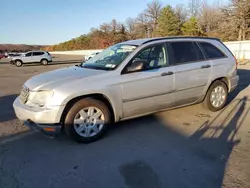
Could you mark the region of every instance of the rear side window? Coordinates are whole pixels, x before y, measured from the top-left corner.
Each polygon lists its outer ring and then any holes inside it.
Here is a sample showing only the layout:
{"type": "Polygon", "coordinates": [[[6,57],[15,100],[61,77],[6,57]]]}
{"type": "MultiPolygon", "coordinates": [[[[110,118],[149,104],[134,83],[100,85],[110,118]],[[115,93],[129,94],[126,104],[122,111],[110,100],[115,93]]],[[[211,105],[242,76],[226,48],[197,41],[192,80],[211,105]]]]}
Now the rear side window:
{"type": "Polygon", "coordinates": [[[222,58],[226,57],[224,53],[219,50],[218,48],[211,44],[206,42],[199,42],[199,44],[205,54],[207,58],[207,59],[211,59],[222,58]]]}
{"type": "Polygon", "coordinates": [[[33,52],[33,56],[39,56],[45,54],[42,52],[33,52]]]}
{"type": "Polygon", "coordinates": [[[183,42],[171,42],[170,45],[171,45],[174,62],[174,64],[181,64],[191,62],[193,62],[205,60],[205,58],[197,44],[194,42],[185,41],[183,42]]]}

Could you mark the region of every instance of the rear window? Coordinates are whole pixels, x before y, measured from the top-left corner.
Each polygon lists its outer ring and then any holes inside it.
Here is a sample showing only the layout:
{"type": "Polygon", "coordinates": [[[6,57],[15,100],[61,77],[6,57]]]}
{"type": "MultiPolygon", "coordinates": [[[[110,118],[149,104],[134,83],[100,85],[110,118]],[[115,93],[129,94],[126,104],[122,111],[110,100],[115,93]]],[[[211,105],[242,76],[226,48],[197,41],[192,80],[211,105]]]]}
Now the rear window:
{"type": "Polygon", "coordinates": [[[39,56],[45,54],[42,52],[33,52],[33,56],[39,56]]]}
{"type": "Polygon", "coordinates": [[[200,61],[205,60],[205,58],[197,44],[193,42],[185,41],[183,42],[171,42],[170,44],[172,48],[172,51],[174,60],[174,64],[179,64],[191,62],[200,61]]]}
{"type": "Polygon", "coordinates": [[[207,42],[199,42],[199,44],[205,54],[207,58],[207,59],[211,59],[222,58],[226,57],[224,53],[219,50],[218,48],[211,44],[207,42]]]}

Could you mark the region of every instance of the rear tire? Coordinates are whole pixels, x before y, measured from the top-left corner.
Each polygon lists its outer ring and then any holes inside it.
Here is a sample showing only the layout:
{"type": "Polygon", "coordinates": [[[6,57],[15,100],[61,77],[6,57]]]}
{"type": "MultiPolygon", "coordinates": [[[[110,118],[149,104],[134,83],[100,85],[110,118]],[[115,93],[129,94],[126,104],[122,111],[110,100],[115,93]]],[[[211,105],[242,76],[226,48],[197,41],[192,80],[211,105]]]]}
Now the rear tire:
{"type": "Polygon", "coordinates": [[[107,129],[107,127],[111,120],[111,116],[109,111],[106,105],[102,102],[98,100],[91,98],[88,98],[80,100],[74,104],[68,112],[67,114],[64,122],[64,126],[66,134],[74,140],[78,142],[82,142],[87,143],[95,141],[101,138],[105,133],[107,129]]]}
{"type": "Polygon", "coordinates": [[[210,87],[203,102],[204,106],[208,109],[214,112],[217,111],[221,110],[225,105],[227,100],[228,94],[228,89],[226,85],[223,81],[217,80],[210,86],[210,87]]]}
{"type": "Polygon", "coordinates": [[[45,66],[48,65],[48,60],[44,59],[42,59],[41,62],[41,64],[45,66]]]}
{"type": "Polygon", "coordinates": [[[23,63],[21,62],[23,61],[17,60],[15,62],[15,66],[17,67],[21,67],[23,63]]]}

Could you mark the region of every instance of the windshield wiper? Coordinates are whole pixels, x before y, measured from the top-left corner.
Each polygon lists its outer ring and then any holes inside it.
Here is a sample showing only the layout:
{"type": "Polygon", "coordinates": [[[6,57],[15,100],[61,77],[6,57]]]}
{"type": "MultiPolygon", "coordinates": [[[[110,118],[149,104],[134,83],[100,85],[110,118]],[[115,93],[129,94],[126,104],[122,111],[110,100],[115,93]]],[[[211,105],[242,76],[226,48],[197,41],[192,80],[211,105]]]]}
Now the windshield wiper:
{"type": "Polygon", "coordinates": [[[83,67],[83,63],[81,63],[79,64],[74,65],[78,67],[83,67]]]}
{"type": "Polygon", "coordinates": [[[106,67],[92,66],[85,65],[84,67],[84,65],[81,67],[91,69],[101,70],[103,70],[108,71],[113,69],[111,69],[106,67]]]}

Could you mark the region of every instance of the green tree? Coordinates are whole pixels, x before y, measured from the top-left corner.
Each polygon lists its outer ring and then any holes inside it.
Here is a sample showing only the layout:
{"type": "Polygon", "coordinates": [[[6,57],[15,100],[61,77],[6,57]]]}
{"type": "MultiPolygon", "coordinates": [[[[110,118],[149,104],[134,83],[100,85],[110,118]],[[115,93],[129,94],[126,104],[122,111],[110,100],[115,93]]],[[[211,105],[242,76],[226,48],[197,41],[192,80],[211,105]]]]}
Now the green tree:
{"type": "Polygon", "coordinates": [[[191,18],[184,23],[181,29],[183,33],[183,35],[194,36],[198,36],[200,35],[200,31],[198,25],[197,19],[196,18],[192,16],[191,18]]]}
{"type": "Polygon", "coordinates": [[[177,17],[172,7],[168,5],[169,6],[164,7],[159,18],[158,25],[157,30],[156,28],[155,35],[158,36],[170,36],[179,35],[180,33],[180,28],[181,24],[179,19],[177,17]]]}

